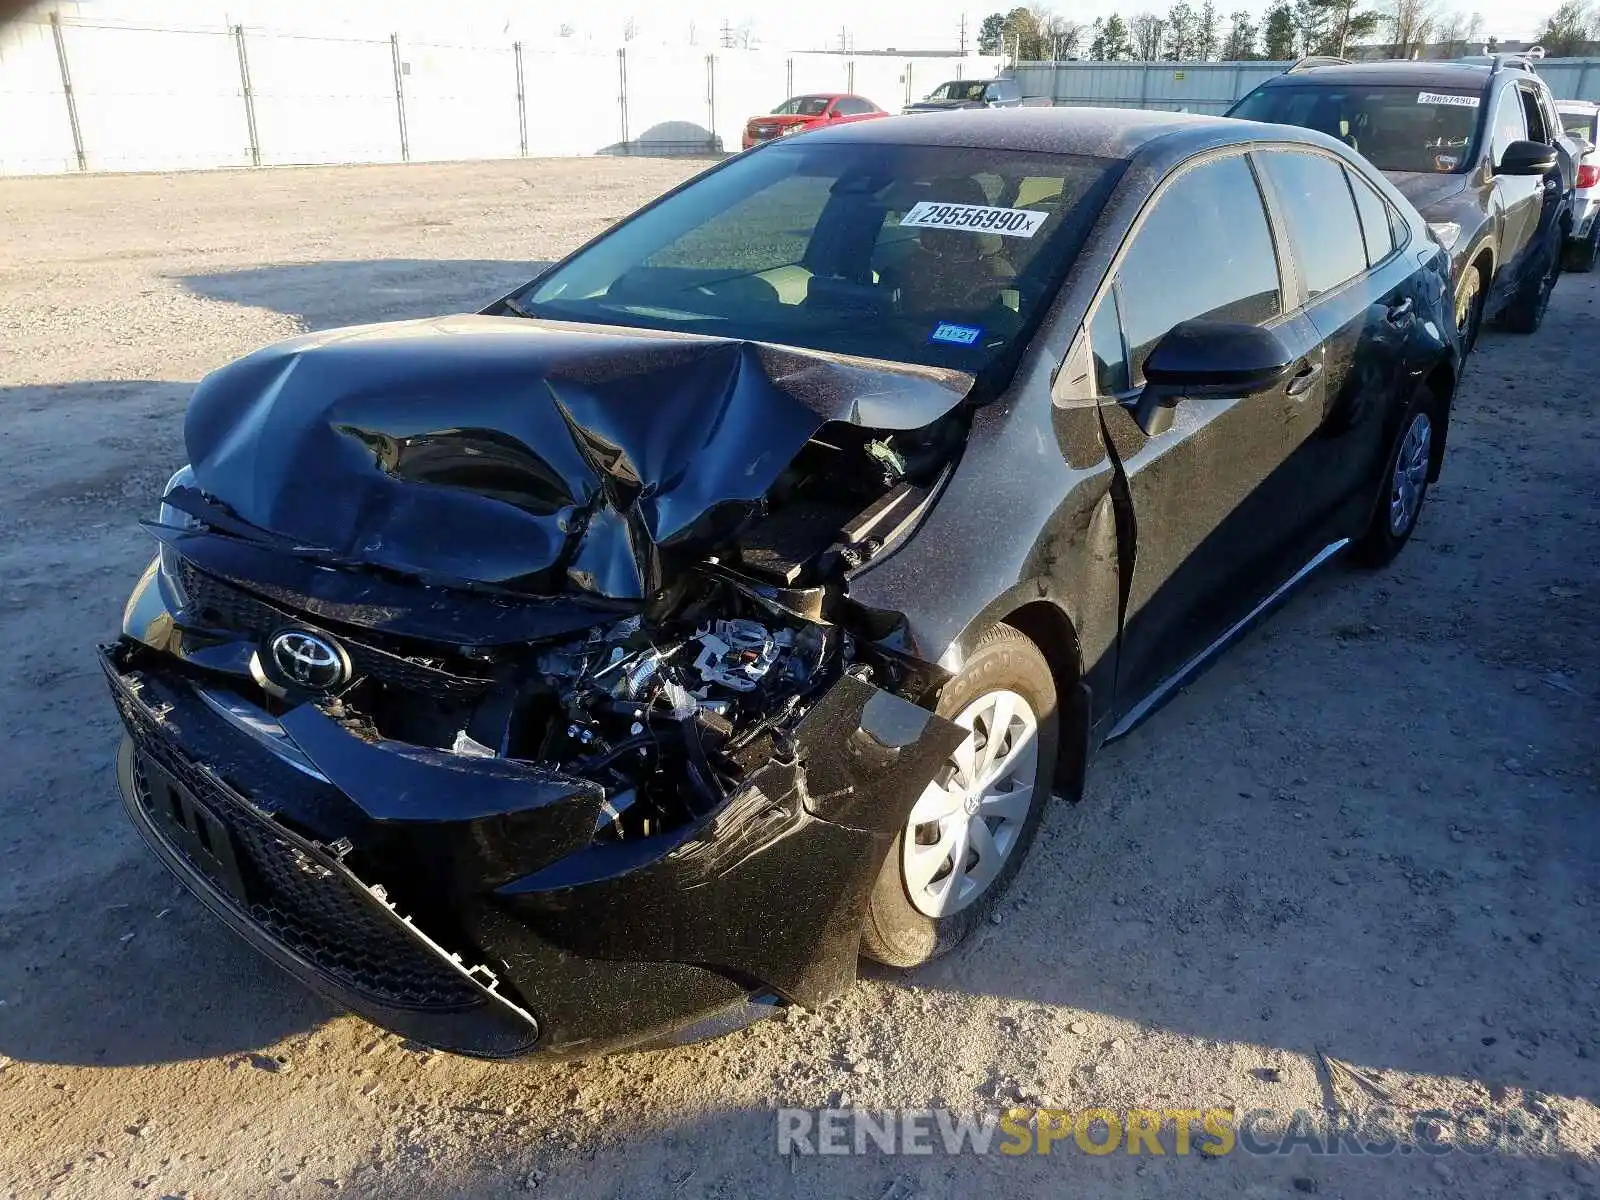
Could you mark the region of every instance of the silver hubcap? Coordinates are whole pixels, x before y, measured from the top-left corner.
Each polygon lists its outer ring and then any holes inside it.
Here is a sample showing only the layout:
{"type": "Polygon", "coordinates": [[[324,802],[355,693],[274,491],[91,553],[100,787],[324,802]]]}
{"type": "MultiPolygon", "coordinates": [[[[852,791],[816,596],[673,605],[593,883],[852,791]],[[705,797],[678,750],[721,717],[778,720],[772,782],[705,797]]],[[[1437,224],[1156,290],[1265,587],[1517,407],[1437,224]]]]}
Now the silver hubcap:
{"type": "Polygon", "coordinates": [[[1415,521],[1420,506],[1426,483],[1431,445],[1431,423],[1427,413],[1418,413],[1413,419],[1405,434],[1395,465],[1390,504],[1390,531],[1397,536],[1405,533],[1415,521]]]}
{"type": "Polygon", "coordinates": [[[956,717],[954,723],[970,731],[938,776],[927,786],[912,811],[903,841],[902,870],[907,892],[915,908],[935,919],[953,914],[979,899],[998,875],[1017,842],[1030,808],[1038,765],[1037,718],[1029,703],[1016,692],[1005,690],[983,694],[956,717]]]}

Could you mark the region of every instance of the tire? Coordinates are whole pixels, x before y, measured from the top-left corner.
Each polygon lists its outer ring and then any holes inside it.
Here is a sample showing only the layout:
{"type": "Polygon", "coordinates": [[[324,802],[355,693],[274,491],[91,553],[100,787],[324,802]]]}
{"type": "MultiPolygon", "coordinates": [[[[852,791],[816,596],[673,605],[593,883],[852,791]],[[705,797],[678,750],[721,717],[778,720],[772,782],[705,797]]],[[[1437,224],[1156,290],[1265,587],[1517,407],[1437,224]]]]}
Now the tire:
{"type": "Polygon", "coordinates": [[[1593,270],[1597,258],[1600,254],[1600,218],[1597,218],[1588,238],[1582,242],[1568,242],[1564,255],[1563,269],[1574,273],[1587,273],[1593,270]]]}
{"type": "Polygon", "coordinates": [[[998,625],[984,633],[961,672],[943,688],[936,712],[975,731],[957,753],[940,777],[928,785],[883,863],[870,894],[863,929],[861,952],[880,963],[903,968],[922,964],[959,946],[983,923],[1014,880],[1035,837],[1051,793],[1059,732],[1056,692],[1048,662],[1032,642],[1010,626],[998,625]],[[1015,773],[985,784],[986,802],[962,786],[989,747],[988,724],[1007,702],[1011,707],[1006,733],[997,748],[1015,773]],[[972,830],[982,824],[990,852],[975,846],[972,830]],[[1033,729],[1030,785],[1027,736],[1030,717],[1033,729]],[[1025,786],[1032,786],[1024,801],[1014,797],[1025,786]],[[958,848],[963,862],[955,863],[958,848]]]}
{"type": "Polygon", "coordinates": [[[1538,330],[1548,308],[1549,300],[1562,266],[1561,242],[1558,230],[1552,239],[1553,244],[1545,248],[1540,259],[1541,269],[1523,283],[1501,316],[1501,324],[1509,331],[1522,334],[1532,334],[1538,330]]]}
{"type": "Polygon", "coordinates": [[[1488,283],[1480,266],[1473,264],[1468,266],[1457,289],[1455,300],[1455,311],[1462,356],[1463,360],[1472,352],[1481,329],[1484,307],[1488,291],[1488,283]]]}
{"type": "Polygon", "coordinates": [[[1415,530],[1427,493],[1434,437],[1439,437],[1437,400],[1429,389],[1421,388],[1408,405],[1385,463],[1370,524],[1356,545],[1356,556],[1366,565],[1376,567],[1387,565],[1397,556],[1415,530]]]}

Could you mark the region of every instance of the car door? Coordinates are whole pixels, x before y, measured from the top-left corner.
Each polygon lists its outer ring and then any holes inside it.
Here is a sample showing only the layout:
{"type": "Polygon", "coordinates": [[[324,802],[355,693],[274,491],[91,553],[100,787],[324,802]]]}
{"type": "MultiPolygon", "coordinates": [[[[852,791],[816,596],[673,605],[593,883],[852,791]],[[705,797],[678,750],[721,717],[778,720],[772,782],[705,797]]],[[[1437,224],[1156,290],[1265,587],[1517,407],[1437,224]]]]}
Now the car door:
{"type": "Polygon", "coordinates": [[[1120,253],[1112,280],[1091,309],[1089,334],[1103,425],[1118,466],[1129,529],[1123,531],[1123,544],[1133,546],[1117,671],[1117,707],[1125,713],[1216,640],[1280,580],[1297,551],[1300,484],[1285,473],[1295,449],[1315,432],[1320,412],[1320,349],[1313,325],[1286,298],[1275,243],[1253,168],[1241,152],[1195,160],[1170,175],[1144,212],[1120,253]],[[1289,380],[1260,395],[1179,401],[1169,430],[1151,435],[1142,430],[1131,412],[1143,384],[1142,365],[1160,338],[1179,322],[1203,318],[1271,326],[1301,358],[1289,380]]]}
{"type": "MultiPolygon", "coordinates": [[[[1527,251],[1539,214],[1542,182],[1538,177],[1495,174],[1493,184],[1494,202],[1498,210],[1499,281],[1504,281],[1501,290],[1515,286],[1527,261],[1527,251]]],[[[1514,141],[1528,139],[1528,129],[1519,90],[1515,86],[1504,88],[1497,100],[1490,129],[1489,163],[1496,167],[1507,146],[1514,141]]]]}
{"type": "Polygon", "coordinates": [[[1306,538],[1327,542],[1349,533],[1357,512],[1370,501],[1385,449],[1385,418],[1398,388],[1405,354],[1421,303],[1415,265],[1398,252],[1389,206],[1360,173],[1328,154],[1310,149],[1269,149],[1252,155],[1268,187],[1268,197],[1289,236],[1307,316],[1316,329],[1323,351],[1324,387],[1303,403],[1322,405],[1315,432],[1295,453],[1306,538]]]}

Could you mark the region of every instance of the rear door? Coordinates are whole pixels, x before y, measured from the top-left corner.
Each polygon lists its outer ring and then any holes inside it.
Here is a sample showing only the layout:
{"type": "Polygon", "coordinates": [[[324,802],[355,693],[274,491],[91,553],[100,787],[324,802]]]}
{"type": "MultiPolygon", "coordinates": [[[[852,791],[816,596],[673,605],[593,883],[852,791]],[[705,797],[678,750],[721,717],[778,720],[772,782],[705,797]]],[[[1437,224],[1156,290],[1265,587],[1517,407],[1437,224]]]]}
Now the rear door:
{"type": "Polygon", "coordinates": [[[1295,450],[1315,433],[1320,415],[1320,349],[1315,328],[1304,316],[1289,316],[1275,242],[1253,169],[1243,153],[1200,159],[1169,176],[1131,234],[1112,280],[1092,308],[1089,328],[1102,420],[1126,485],[1134,556],[1124,614],[1117,687],[1118,707],[1125,712],[1217,639],[1284,576],[1288,562],[1301,555],[1301,483],[1288,475],[1295,450]],[[1201,318],[1272,326],[1303,357],[1298,375],[1271,391],[1250,397],[1182,400],[1177,406],[1171,428],[1154,436],[1143,433],[1130,411],[1143,385],[1143,363],[1157,343],[1176,323],[1201,318]]]}
{"type": "Polygon", "coordinates": [[[1399,252],[1388,205],[1360,175],[1330,155],[1312,150],[1274,149],[1253,156],[1269,187],[1269,197],[1289,234],[1306,314],[1316,329],[1323,351],[1324,386],[1314,395],[1306,393],[1303,404],[1319,407],[1312,436],[1296,450],[1304,537],[1326,543],[1348,534],[1359,511],[1369,504],[1385,451],[1385,419],[1398,388],[1405,354],[1424,297],[1418,295],[1415,265],[1399,252]]]}

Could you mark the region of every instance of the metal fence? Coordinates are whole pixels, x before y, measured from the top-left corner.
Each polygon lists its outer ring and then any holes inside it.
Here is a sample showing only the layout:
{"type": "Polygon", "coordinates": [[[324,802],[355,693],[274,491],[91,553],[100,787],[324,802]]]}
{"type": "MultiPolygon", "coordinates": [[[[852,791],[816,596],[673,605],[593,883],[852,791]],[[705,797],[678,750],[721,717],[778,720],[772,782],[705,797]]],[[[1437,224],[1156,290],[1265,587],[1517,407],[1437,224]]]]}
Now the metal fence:
{"type": "Polygon", "coordinates": [[[411,40],[394,33],[368,38],[293,34],[242,26],[179,29],[52,16],[0,30],[0,174],[113,171],[630,153],[671,154],[738,150],[746,118],[769,111],[790,95],[815,91],[854,91],[893,111],[948,79],[994,74],[1002,60],[865,56],[657,48],[598,50],[518,43],[468,44],[411,40]]]}
{"type": "MultiPolygon", "coordinates": [[[[1220,114],[1259,83],[1288,69],[1290,62],[1175,63],[1023,62],[1013,68],[1025,98],[1047,98],[1060,105],[1144,108],[1220,114]]],[[[1600,100],[1600,58],[1546,59],[1535,66],[1559,99],[1600,100]]]]}

